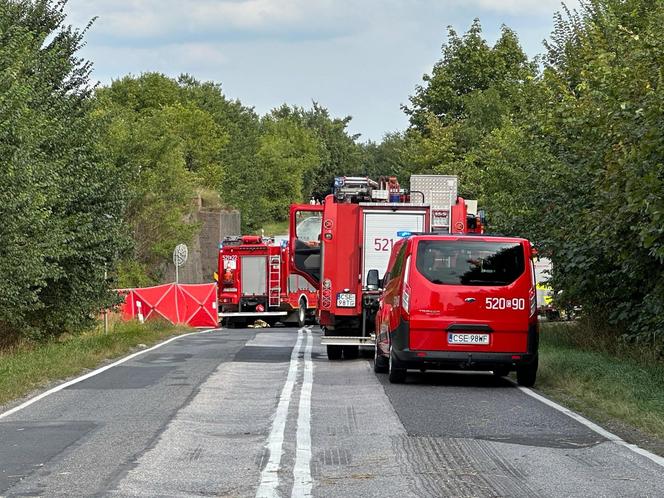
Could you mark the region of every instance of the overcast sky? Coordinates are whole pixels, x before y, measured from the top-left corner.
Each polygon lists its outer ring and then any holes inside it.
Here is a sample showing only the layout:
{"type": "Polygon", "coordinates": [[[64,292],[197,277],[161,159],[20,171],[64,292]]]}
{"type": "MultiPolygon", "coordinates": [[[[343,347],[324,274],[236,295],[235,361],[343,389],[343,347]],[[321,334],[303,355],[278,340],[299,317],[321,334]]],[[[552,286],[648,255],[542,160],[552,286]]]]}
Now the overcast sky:
{"type": "MultiPolygon", "coordinates": [[[[220,82],[225,95],[253,107],[262,114],[283,103],[309,107],[313,99],[328,108],[334,116],[352,115],[351,131],[362,135],[362,140],[380,140],[385,133],[406,128],[407,120],[400,107],[440,56],[440,46],[446,40],[448,24],[463,34],[476,16],[481,20],[486,38],[494,42],[503,23],[516,31],[526,52],[531,56],[544,52],[542,42],[551,32],[554,12],[560,9],[560,0],[70,0],[67,8],[72,25],[84,26],[92,17],[99,17],[88,34],[82,55],[94,62],[93,78],[106,84],[129,73],[137,75],[147,71],[158,71],[174,77],[186,71],[198,79],[220,82]]],[[[568,0],[565,4],[575,6],[577,0],[568,0]]]]}

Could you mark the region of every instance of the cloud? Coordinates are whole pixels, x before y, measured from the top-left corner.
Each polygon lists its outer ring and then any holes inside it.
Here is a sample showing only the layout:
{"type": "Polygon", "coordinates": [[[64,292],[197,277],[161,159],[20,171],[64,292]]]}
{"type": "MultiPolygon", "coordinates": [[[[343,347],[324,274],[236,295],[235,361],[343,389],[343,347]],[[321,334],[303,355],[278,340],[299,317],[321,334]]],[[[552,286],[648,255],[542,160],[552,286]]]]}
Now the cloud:
{"type": "Polygon", "coordinates": [[[92,17],[99,16],[94,35],[127,43],[133,40],[149,40],[153,43],[162,40],[245,39],[249,36],[280,39],[334,38],[357,31],[364,22],[354,14],[358,9],[351,9],[352,3],[348,0],[226,0],[200,0],[192,1],[170,0],[70,0],[68,10],[76,24],[81,25],[92,17]]]}
{"type": "MultiPolygon", "coordinates": [[[[553,12],[562,10],[563,1],[559,0],[457,0],[456,4],[470,10],[473,8],[516,16],[530,17],[534,15],[540,15],[544,14],[549,15],[553,12]]],[[[578,0],[565,0],[565,4],[571,9],[576,8],[579,2],[578,0]]]]}
{"type": "Polygon", "coordinates": [[[560,8],[559,0],[68,0],[67,9],[70,24],[83,27],[92,17],[100,16],[86,37],[87,45],[80,55],[94,62],[93,78],[106,83],[130,73],[157,71],[174,76],[186,71],[198,79],[219,81],[229,97],[235,98],[263,113],[285,102],[307,106],[314,100],[329,108],[334,116],[354,115],[350,130],[378,140],[384,132],[404,128],[408,120],[399,107],[440,57],[440,45],[446,41],[448,24],[463,34],[476,16],[481,19],[485,37],[492,43],[500,35],[500,24],[506,24],[516,31],[526,51],[532,56],[542,51],[541,41],[552,30],[552,13],[560,8]]]}

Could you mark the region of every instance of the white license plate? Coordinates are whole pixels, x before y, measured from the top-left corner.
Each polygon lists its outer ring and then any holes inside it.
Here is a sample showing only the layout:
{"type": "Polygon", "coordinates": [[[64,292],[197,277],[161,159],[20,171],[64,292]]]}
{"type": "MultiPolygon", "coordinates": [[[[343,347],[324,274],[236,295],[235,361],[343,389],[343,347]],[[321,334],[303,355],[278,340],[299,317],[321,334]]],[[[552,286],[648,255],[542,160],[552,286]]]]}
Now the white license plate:
{"type": "Polygon", "coordinates": [[[473,345],[471,344],[488,345],[489,343],[489,334],[482,334],[460,333],[448,333],[448,344],[454,344],[473,345]]]}
{"type": "Polygon", "coordinates": [[[354,308],[356,305],[356,295],[349,293],[338,293],[337,296],[337,307],[341,307],[354,308]]]}

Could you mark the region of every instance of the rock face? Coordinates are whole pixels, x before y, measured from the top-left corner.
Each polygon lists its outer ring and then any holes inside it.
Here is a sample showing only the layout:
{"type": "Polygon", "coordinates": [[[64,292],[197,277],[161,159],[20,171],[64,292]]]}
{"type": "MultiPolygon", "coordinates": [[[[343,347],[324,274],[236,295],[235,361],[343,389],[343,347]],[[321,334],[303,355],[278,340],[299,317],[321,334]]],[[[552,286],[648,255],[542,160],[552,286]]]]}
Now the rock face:
{"type": "MultiPolygon", "coordinates": [[[[226,236],[241,235],[240,212],[236,210],[231,210],[200,208],[193,216],[192,222],[200,225],[200,230],[188,246],[189,252],[188,260],[179,270],[179,282],[188,284],[205,283],[213,282],[213,274],[217,269],[218,246],[220,241],[226,236]]],[[[169,262],[166,266],[163,273],[163,283],[175,282],[175,269],[173,263],[169,262]]]]}

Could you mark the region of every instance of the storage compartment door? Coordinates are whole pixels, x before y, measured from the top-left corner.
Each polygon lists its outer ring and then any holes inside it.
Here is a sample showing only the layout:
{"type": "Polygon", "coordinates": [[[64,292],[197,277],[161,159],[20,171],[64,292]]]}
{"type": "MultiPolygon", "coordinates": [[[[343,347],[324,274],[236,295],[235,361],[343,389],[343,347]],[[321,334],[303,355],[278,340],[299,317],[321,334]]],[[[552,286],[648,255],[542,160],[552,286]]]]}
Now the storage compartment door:
{"type": "Polygon", "coordinates": [[[363,227],[363,249],[362,282],[365,286],[368,270],[377,269],[381,278],[385,275],[392,248],[399,239],[396,232],[401,231],[422,232],[425,228],[425,211],[398,212],[386,211],[365,211],[363,227]]]}
{"type": "Polygon", "coordinates": [[[252,295],[267,296],[267,256],[241,256],[241,272],[242,296],[252,295]]]}

